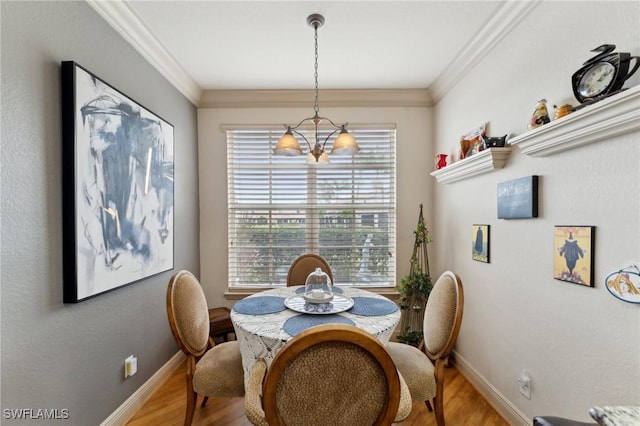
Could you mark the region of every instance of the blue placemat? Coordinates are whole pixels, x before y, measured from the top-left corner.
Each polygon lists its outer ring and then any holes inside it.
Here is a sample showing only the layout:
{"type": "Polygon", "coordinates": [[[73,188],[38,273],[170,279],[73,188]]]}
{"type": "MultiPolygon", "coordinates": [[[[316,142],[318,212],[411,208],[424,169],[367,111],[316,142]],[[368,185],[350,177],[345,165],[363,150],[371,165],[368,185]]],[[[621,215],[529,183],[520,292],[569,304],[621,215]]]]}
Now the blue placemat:
{"type": "Polygon", "coordinates": [[[283,327],[284,331],[293,336],[294,336],[307,329],[316,326],[326,324],[339,324],[356,325],[353,321],[348,318],[336,314],[322,315],[308,315],[304,314],[291,317],[284,322],[283,327]]]}
{"type": "Polygon", "coordinates": [[[235,303],[232,309],[239,313],[244,314],[260,315],[261,314],[268,314],[282,311],[286,309],[284,302],[285,298],[284,297],[270,296],[258,296],[246,298],[235,303]]]}
{"type": "MultiPolygon", "coordinates": [[[[345,292],[341,288],[334,286],[332,289],[333,293],[336,294],[342,294],[345,292]]],[[[295,293],[298,294],[303,294],[305,291],[305,286],[303,286],[295,290],[295,293]]]]}
{"type": "Polygon", "coordinates": [[[396,304],[389,300],[379,298],[367,297],[352,297],[355,305],[348,311],[352,314],[364,316],[378,316],[387,315],[394,312],[399,308],[396,304]]]}

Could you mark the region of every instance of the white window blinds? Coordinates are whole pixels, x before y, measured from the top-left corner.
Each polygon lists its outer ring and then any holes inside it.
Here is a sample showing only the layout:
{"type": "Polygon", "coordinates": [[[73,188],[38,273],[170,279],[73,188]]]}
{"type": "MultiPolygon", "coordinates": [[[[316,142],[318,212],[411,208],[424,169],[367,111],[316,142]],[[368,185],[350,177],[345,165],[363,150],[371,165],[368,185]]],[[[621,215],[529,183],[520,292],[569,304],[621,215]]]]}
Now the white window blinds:
{"type": "MultiPolygon", "coordinates": [[[[231,288],[268,287],[285,285],[288,269],[293,260],[303,253],[318,253],[330,263],[336,284],[395,286],[396,205],[395,125],[351,126],[349,130],[357,140],[361,150],[356,156],[331,156],[329,165],[308,165],[303,156],[286,157],[273,155],[272,149],[283,132],[282,127],[227,127],[228,217],[228,248],[229,282],[231,288]]],[[[312,141],[313,136],[309,130],[308,138],[312,141]]],[[[330,150],[330,141],[326,148],[330,150]]]]}

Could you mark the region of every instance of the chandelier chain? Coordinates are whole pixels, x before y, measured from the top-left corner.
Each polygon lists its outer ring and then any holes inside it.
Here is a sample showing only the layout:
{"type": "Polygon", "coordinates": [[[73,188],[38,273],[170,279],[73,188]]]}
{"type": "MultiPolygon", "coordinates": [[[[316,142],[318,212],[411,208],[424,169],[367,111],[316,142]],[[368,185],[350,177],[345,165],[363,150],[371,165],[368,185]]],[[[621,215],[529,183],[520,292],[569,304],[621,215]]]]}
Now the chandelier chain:
{"type": "Polygon", "coordinates": [[[315,84],[315,95],[314,110],[317,116],[319,112],[318,99],[318,24],[316,23],[314,24],[315,38],[314,36],[315,44],[315,66],[314,70],[315,70],[314,74],[315,84]]]}

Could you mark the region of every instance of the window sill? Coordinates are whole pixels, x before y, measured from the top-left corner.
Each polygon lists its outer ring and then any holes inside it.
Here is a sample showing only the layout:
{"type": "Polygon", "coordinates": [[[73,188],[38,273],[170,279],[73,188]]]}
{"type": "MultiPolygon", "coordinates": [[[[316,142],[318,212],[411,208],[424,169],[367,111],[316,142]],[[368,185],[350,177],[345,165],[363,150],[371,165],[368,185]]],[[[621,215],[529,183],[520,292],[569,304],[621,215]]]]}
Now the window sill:
{"type": "MultiPolygon", "coordinates": [[[[354,286],[357,288],[375,293],[384,296],[397,303],[400,299],[400,295],[396,288],[390,287],[378,287],[358,286],[354,286]]],[[[229,289],[224,293],[224,297],[228,300],[239,300],[251,295],[256,294],[271,288],[235,289],[229,289]]]]}

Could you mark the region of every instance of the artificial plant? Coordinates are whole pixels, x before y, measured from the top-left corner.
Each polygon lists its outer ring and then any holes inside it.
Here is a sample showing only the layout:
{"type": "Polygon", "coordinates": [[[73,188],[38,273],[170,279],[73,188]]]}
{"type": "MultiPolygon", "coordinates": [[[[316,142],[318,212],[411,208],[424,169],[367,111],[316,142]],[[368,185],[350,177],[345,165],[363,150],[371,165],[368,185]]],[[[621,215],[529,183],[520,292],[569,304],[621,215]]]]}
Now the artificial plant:
{"type": "Polygon", "coordinates": [[[397,288],[400,294],[401,322],[400,333],[397,339],[401,342],[418,346],[423,339],[423,322],[426,303],[432,288],[432,284],[429,269],[427,244],[432,241],[424,222],[423,213],[423,206],[421,203],[417,226],[414,232],[415,238],[413,251],[410,262],[410,274],[401,279],[401,283],[397,288]]]}

